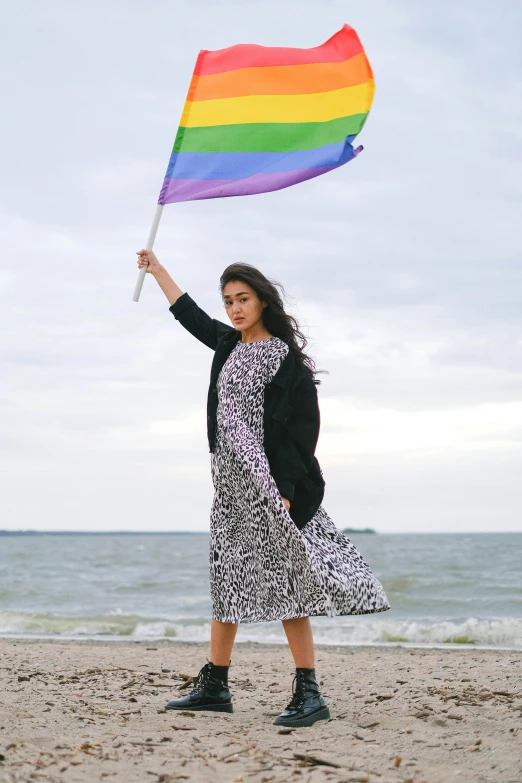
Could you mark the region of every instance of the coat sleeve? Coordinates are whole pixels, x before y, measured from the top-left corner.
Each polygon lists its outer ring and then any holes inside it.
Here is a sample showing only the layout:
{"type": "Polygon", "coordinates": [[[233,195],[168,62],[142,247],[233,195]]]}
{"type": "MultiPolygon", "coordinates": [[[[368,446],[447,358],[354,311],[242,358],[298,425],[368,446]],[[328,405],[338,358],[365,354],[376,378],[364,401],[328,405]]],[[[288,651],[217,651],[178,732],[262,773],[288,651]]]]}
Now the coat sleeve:
{"type": "Polygon", "coordinates": [[[312,465],[320,429],[320,415],[316,387],[313,383],[297,393],[295,403],[292,411],[285,423],[285,430],[271,470],[273,477],[281,495],[292,502],[294,498],[295,487],[302,478],[307,475],[312,465]]]}
{"type": "Polygon", "coordinates": [[[219,338],[229,331],[235,331],[233,327],[211,317],[197,305],[186,291],[168,308],[174,316],[182,325],[186,329],[195,337],[214,351],[219,338]]]}

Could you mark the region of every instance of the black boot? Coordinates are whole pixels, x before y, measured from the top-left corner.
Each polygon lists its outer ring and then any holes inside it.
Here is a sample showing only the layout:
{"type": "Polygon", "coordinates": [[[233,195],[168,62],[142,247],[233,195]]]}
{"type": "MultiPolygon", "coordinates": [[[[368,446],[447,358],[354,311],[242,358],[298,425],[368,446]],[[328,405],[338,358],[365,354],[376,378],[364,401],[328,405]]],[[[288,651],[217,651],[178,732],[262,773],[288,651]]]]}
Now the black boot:
{"type": "Polygon", "coordinates": [[[310,726],[317,721],[331,718],[329,709],[316,681],[314,668],[296,668],[292,689],[293,693],[291,700],[286,709],[272,722],[276,725],[291,727],[310,726]]]}
{"type": "Polygon", "coordinates": [[[228,687],[228,666],[215,666],[212,662],[208,662],[201,669],[196,679],[193,690],[185,697],[169,701],[166,706],[165,710],[181,710],[225,712],[232,713],[233,709],[230,691],[228,687]]]}

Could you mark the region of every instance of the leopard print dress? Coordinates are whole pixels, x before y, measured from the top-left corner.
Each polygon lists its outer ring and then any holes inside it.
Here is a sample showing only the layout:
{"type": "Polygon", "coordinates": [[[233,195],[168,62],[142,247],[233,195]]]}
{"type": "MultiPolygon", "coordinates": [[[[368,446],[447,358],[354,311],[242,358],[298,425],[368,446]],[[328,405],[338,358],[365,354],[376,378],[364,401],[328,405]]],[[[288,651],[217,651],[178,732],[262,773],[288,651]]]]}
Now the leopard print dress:
{"type": "Polygon", "coordinates": [[[274,336],[264,340],[250,343],[238,342],[222,368],[217,382],[218,400],[216,445],[211,457],[211,472],[215,491],[211,511],[209,564],[213,618],[223,622],[255,622],[287,619],[305,616],[366,614],[385,611],[390,608],[384,589],[353,544],[334,524],[321,505],[304,529],[299,530],[291,519],[271,474],[263,446],[263,413],[264,387],[275,374],[289,349],[285,342],[274,336]]]}

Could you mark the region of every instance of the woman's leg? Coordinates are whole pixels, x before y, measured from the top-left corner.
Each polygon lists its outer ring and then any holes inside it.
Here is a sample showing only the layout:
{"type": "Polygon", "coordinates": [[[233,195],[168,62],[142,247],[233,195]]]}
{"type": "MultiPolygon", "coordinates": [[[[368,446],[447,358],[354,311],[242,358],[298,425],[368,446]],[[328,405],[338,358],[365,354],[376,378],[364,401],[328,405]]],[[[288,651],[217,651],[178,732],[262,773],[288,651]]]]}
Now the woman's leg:
{"type": "Polygon", "coordinates": [[[319,720],[326,720],[330,718],[330,712],[317,684],[315,672],[313,635],[309,617],[304,617],[288,620],[283,620],[283,625],[295,663],[296,670],[292,687],[292,699],[280,715],[272,722],[277,725],[288,726],[310,726],[319,720]]]}
{"type": "Polygon", "coordinates": [[[228,670],[233,645],[237,629],[237,623],[223,623],[212,619],[211,632],[210,659],[202,668],[197,676],[193,690],[184,697],[168,701],[165,710],[184,710],[182,709],[201,711],[205,710],[232,713],[233,709],[232,700],[228,684],[228,670]]]}
{"type": "Polygon", "coordinates": [[[302,617],[282,621],[285,632],[295,663],[296,668],[314,668],[314,646],[312,630],[309,617],[302,617]]]}
{"type": "Polygon", "coordinates": [[[238,623],[226,623],[218,621],[212,618],[211,625],[210,660],[215,666],[228,666],[230,663],[232,650],[237,630],[238,623]]]}

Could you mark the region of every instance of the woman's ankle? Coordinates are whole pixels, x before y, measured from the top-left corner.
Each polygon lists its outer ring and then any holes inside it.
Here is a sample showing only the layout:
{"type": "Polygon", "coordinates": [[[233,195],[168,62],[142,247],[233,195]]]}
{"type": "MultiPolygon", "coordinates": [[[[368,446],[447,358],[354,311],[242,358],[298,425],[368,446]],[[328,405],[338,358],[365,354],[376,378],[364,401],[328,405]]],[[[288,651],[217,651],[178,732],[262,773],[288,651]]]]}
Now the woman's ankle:
{"type": "Polygon", "coordinates": [[[314,659],[309,659],[305,658],[301,659],[294,659],[295,669],[315,669],[315,663],[314,659]]]}

